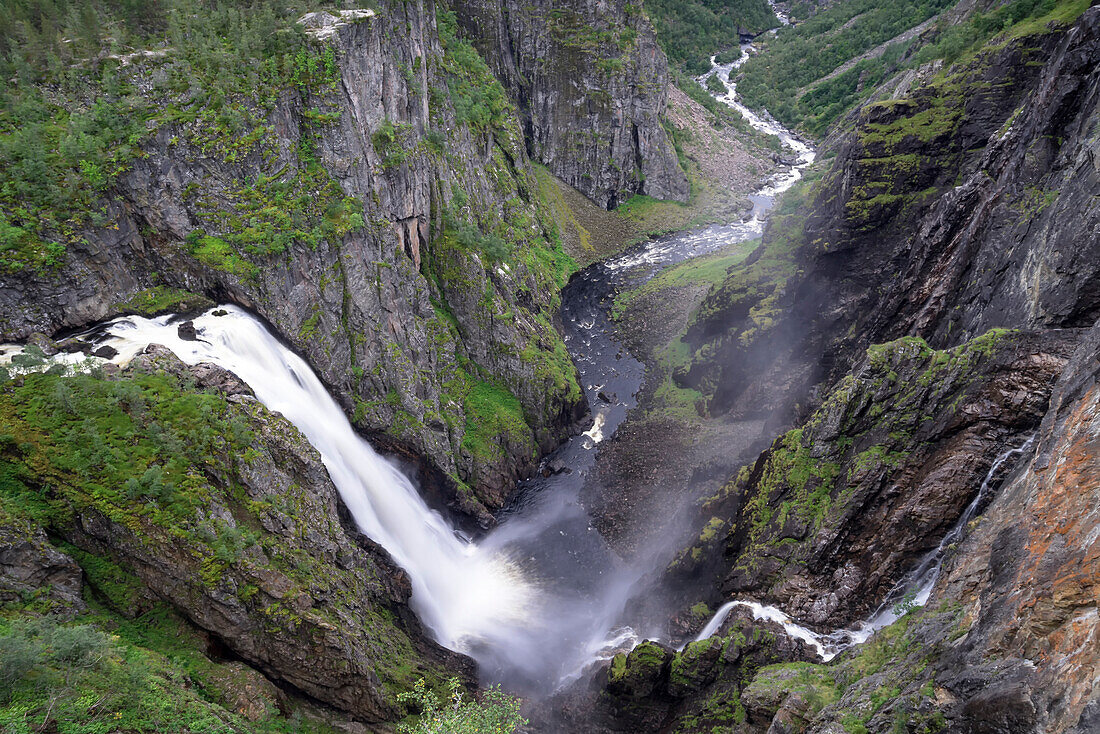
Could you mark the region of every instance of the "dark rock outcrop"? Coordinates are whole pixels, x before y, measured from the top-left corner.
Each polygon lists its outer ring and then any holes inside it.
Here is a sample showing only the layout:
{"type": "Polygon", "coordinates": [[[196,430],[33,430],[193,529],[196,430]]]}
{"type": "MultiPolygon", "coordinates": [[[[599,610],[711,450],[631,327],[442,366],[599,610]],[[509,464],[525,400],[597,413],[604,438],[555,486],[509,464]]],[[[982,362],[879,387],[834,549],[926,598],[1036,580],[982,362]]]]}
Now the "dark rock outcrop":
{"type": "Polygon", "coordinates": [[[706,732],[740,725],[739,731],[764,732],[768,722],[759,711],[746,713],[746,706],[768,707],[746,688],[755,671],[769,666],[804,665],[809,653],[803,643],[788,636],[777,623],[754,621],[746,611],[735,611],[712,638],[688,644],[679,652],[654,641],[644,641],[630,651],[617,654],[583,689],[576,687],[538,704],[537,731],[553,732],[566,731],[588,734],[632,733],[667,731],[706,732]]]}
{"type": "Polygon", "coordinates": [[[636,193],[686,202],[690,186],[660,120],[667,102],[668,64],[641,6],[616,0],[601,2],[585,0],[522,2],[515,0],[459,0],[456,4],[460,22],[475,41],[518,105],[530,156],[597,203],[610,209],[636,193]]]}
{"type": "Polygon", "coordinates": [[[85,606],[82,596],[83,576],[80,566],[70,557],[50,544],[43,530],[23,518],[11,515],[0,507],[0,607],[18,601],[42,612],[67,617],[82,611],[85,606]]]}
{"type": "Polygon", "coordinates": [[[1051,388],[1073,348],[1077,331],[1031,333],[993,332],[949,351],[934,351],[919,339],[909,338],[871,348],[865,361],[839,383],[803,426],[784,435],[702,506],[699,537],[679,554],[669,571],[673,587],[701,585],[701,599],[715,603],[731,596],[752,598],[778,605],[795,618],[830,630],[852,624],[874,609],[895,583],[940,542],[979,490],[998,456],[1026,439],[1044,415],[1051,388]]]}

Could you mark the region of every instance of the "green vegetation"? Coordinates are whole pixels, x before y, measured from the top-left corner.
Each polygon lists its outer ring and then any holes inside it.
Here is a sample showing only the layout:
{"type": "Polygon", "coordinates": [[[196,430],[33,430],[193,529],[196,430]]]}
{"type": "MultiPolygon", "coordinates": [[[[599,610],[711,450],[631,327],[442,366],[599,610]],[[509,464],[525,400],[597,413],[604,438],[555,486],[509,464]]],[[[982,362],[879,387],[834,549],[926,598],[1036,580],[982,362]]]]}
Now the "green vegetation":
{"type": "Polygon", "coordinates": [[[459,121],[483,132],[491,132],[505,141],[510,140],[514,130],[513,106],[502,86],[473,46],[458,34],[457,19],[453,11],[437,8],[437,21],[441,41],[444,47],[443,69],[448,75],[448,91],[459,121]]]}
{"type": "Polygon", "coordinates": [[[684,262],[666,268],[637,288],[622,291],[616,295],[611,312],[617,319],[639,298],[671,288],[694,286],[716,287],[727,277],[729,269],[740,263],[759,246],[759,238],[736,243],[706,255],[690,259],[684,262]]]}
{"type": "MultiPolygon", "coordinates": [[[[931,677],[931,664],[941,652],[938,643],[928,647],[920,641],[935,638],[944,625],[959,621],[958,609],[943,607],[911,614],[877,632],[866,642],[827,664],[796,662],[774,664],[746,670],[739,697],[773,706],[783,706],[788,697],[795,696],[808,707],[803,714],[814,719],[816,727],[839,728],[852,734],[882,731],[934,734],[947,728],[945,717],[938,708],[935,684],[931,677]]],[[[678,731],[691,732],[710,731],[700,725],[707,721],[711,707],[719,702],[712,693],[702,712],[680,718],[678,731]]],[[[724,693],[726,697],[739,695],[735,690],[724,693]]]]}
{"type": "Polygon", "coordinates": [[[521,700],[502,692],[498,686],[492,687],[481,694],[480,700],[464,700],[458,680],[453,678],[447,683],[446,696],[442,698],[428,688],[423,680],[418,681],[413,690],[400,695],[399,699],[415,706],[420,712],[416,722],[400,724],[397,731],[401,734],[511,734],[528,723],[520,714],[521,700]]]}
{"type": "Polygon", "coordinates": [[[187,390],[180,378],[167,374],[141,374],[125,379],[104,379],[94,374],[28,374],[18,382],[0,383],[0,494],[8,507],[16,507],[46,526],[67,521],[74,511],[92,509],[140,534],[145,522],[169,528],[190,520],[209,494],[209,484],[196,467],[220,467],[246,451],[252,438],[247,424],[230,416],[225,399],[217,395],[187,390]]]}
{"type": "MultiPolygon", "coordinates": [[[[0,100],[0,268],[9,271],[31,269],[46,272],[62,263],[67,245],[82,241],[88,229],[108,225],[113,182],[147,154],[144,146],[161,127],[173,130],[172,144],[186,145],[231,163],[252,154],[270,157],[275,151],[265,116],[285,94],[297,92],[310,104],[302,118],[298,166],[281,174],[238,183],[227,201],[195,201],[222,241],[251,256],[275,255],[299,238],[314,247],[319,240],[337,238],[363,224],[359,204],[344,195],[312,155],[316,128],[336,121],[335,113],[318,108],[334,86],[336,70],[334,53],[311,46],[295,20],[302,10],[271,0],[260,0],[244,9],[230,1],[168,0],[154,3],[72,2],[65,0],[31,0],[5,8],[0,15],[0,73],[16,82],[6,86],[0,100]]],[[[213,251],[207,263],[246,275],[245,262],[213,251]]]]}
{"type": "Polygon", "coordinates": [[[788,518],[795,517],[816,527],[822,524],[832,507],[835,482],[840,470],[839,464],[812,457],[810,441],[804,440],[802,428],[792,430],[774,441],[764,465],[755,478],[755,490],[747,504],[749,518],[751,523],[750,542],[764,542],[764,533],[774,521],[773,532],[781,532],[788,518]]]}
{"type": "Polygon", "coordinates": [[[60,725],[55,731],[86,733],[113,731],[151,732],[184,731],[234,732],[241,722],[234,716],[189,691],[180,672],[157,654],[128,646],[90,624],[61,625],[47,618],[0,623],[0,728],[11,733],[39,731],[60,725]]]}
{"type": "Polygon", "coordinates": [[[120,311],[150,317],[166,313],[182,313],[211,307],[215,304],[205,297],[188,291],[164,286],[155,286],[136,293],[126,301],[115,304],[115,308],[120,311]]]}
{"type": "Polygon", "coordinates": [[[682,65],[690,74],[701,74],[710,68],[709,59],[711,55],[731,46],[736,47],[739,41],[739,29],[755,34],[780,25],[777,19],[765,0],[647,0],[645,7],[652,21],[659,40],[670,60],[675,64],[682,65]]]}
{"type": "Polygon", "coordinates": [[[987,12],[974,12],[964,23],[939,25],[935,42],[917,52],[911,62],[915,65],[942,58],[948,64],[964,59],[991,40],[1003,32],[1005,39],[1035,33],[1046,33],[1048,25],[1065,26],[1072,22],[1089,7],[1089,0],[1015,0],[1009,3],[993,7],[987,12]]]}
{"type": "Polygon", "coordinates": [[[149,734],[172,731],[224,733],[237,732],[328,733],[335,731],[315,718],[304,718],[299,710],[280,713],[272,685],[255,686],[262,676],[239,665],[214,663],[201,652],[207,643],[168,607],[161,606],[133,620],[122,617],[89,599],[90,610],[71,622],[22,613],[29,609],[9,606],[0,616],[0,730],[17,734],[54,730],[67,734],[92,734],[121,731],[149,734]],[[252,686],[252,708],[247,719],[238,712],[238,697],[246,686],[252,686]]]}
{"type": "Polygon", "coordinates": [[[907,0],[885,4],[869,0],[847,0],[827,6],[802,23],[781,29],[773,39],[768,40],[765,53],[749,60],[742,68],[744,77],[737,87],[749,107],[765,108],[786,125],[820,135],[831,121],[853,104],[864,91],[869,92],[884,75],[886,69],[901,57],[903,46],[892,47],[882,58],[862,62],[848,72],[816,86],[812,86],[844,63],[912,28],[953,4],[954,0],[907,0]]]}
{"type": "Polygon", "coordinates": [[[765,108],[786,125],[820,137],[831,123],[872,93],[878,84],[899,69],[915,67],[940,58],[949,65],[970,56],[994,38],[1047,32],[1047,25],[1066,25],[1088,8],[1088,0],[1015,0],[983,12],[972,12],[962,23],[941,21],[934,28],[933,41],[920,48],[913,48],[913,39],[888,44],[891,39],[931,18],[954,4],[954,0],[910,0],[886,5],[869,0],[848,0],[832,4],[794,27],[784,28],[766,43],[766,52],[749,60],[742,68],[744,77],[737,87],[750,108],[765,108]],[[861,55],[874,50],[873,55],[860,59],[861,55]],[[848,68],[838,71],[847,62],[848,68]]]}
{"type": "Polygon", "coordinates": [[[502,458],[502,440],[519,446],[531,442],[531,430],[524,418],[522,407],[515,395],[502,387],[485,381],[471,381],[461,398],[466,420],[465,431],[461,445],[479,461],[490,461],[502,458]]]}
{"type": "Polygon", "coordinates": [[[745,690],[744,695],[757,695],[767,692],[773,695],[780,691],[784,696],[797,694],[808,704],[811,714],[815,715],[826,706],[835,702],[840,696],[834,680],[834,671],[828,667],[810,663],[795,662],[769,665],[759,669],[749,686],[745,690]]]}

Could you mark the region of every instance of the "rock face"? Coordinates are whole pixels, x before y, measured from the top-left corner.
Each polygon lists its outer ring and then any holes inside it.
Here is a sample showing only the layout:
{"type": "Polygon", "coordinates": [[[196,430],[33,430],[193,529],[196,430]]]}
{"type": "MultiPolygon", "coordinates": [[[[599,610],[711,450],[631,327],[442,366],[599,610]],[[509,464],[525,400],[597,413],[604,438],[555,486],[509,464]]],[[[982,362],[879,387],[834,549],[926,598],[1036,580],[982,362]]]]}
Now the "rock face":
{"type": "MultiPolygon", "coordinates": [[[[474,663],[431,642],[407,604],[412,591],[407,577],[382,549],[341,521],[341,501],[316,451],[290,422],[266,409],[230,374],[208,364],[189,369],[166,350],[154,345],[117,376],[82,382],[78,388],[125,396],[131,419],[122,408],[107,408],[83,425],[105,457],[127,449],[149,465],[127,477],[110,474],[119,458],[77,469],[52,443],[61,431],[41,436],[18,388],[7,387],[0,404],[28,444],[4,449],[4,462],[28,492],[50,499],[49,531],[77,548],[88,572],[90,585],[112,608],[127,616],[142,611],[128,602],[136,595],[167,603],[224,649],[273,680],[369,723],[393,721],[405,714],[396,694],[411,688],[419,678],[455,675],[471,681],[474,663]],[[171,406],[188,404],[197,399],[226,436],[221,451],[204,442],[204,456],[177,483],[169,473],[173,454],[204,430],[171,406]],[[137,420],[147,435],[123,447],[87,426],[104,416],[115,425],[137,420]],[[211,386],[233,386],[228,397],[202,391],[211,386]],[[162,448],[150,458],[150,441],[162,448]]],[[[42,542],[39,529],[3,553],[3,578],[52,584],[51,593],[79,598],[81,570],[72,560],[42,542]]],[[[250,685],[257,696],[273,686],[258,678],[250,685]]],[[[57,376],[50,385],[63,392],[66,378],[57,376]]],[[[266,705],[253,712],[262,717],[266,705]]]]}
{"type": "Polygon", "coordinates": [[[10,515],[0,509],[0,606],[16,602],[31,603],[41,611],[64,616],[70,616],[83,610],[85,605],[82,598],[83,576],[80,566],[70,557],[51,545],[42,529],[22,518],[10,515]]]}
{"type": "MultiPolygon", "coordinates": [[[[313,14],[302,19],[319,53],[334,54],[333,78],[283,89],[268,108],[255,99],[244,103],[262,114],[258,137],[242,142],[210,129],[202,119],[162,124],[142,142],[142,152],[105,195],[108,226],[88,231],[69,246],[60,268],[46,273],[30,270],[0,273],[0,338],[7,340],[84,325],[127,310],[156,287],[171,286],[255,309],[310,361],[359,425],[384,446],[424,461],[432,489],[456,509],[486,520],[484,506],[498,507],[518,477],[532,473],[537,456],[561,441],[586,407],[557,329],[557,294],[570,266],[554,240],[512,111],[503,110],[490,128],[460,117],[447,90],[455,81],[492,86],[488,70],[443,48],[432,4],[392,2],[371,14],[313,14]],[[261,218],[311,199],[323,217],[324,238],[301,232],[273,249],[232,246],[261,218]],[[519,426],[488,444],[466,430],[476,422],[477,395],[491,389],[514,396],[519,426]],[[271,182],[292,182],[310,193],[288,204],[271,182]],[[480,246],[493,241],[503,243],[493,251],[480,246]]],[[[141,89],[152,89],[170,55],[126,66],[129,81],[141,89]]]]}
{"type": "Polygon", "coordinates": [[[517,104],[530,156],[599,204],[610,209],[636,193],[686,202],[689,194],[688,182],[661,122],[667,100],[668,75],[666,59],[639,5],[620,1],[570,0],[562,2],[460,0],[455,5],[462,25],[474,39],[517,104]]]}
{"type": "Polygon", "coordinates": [[[915,334],[937,347],[950,346],[994,328],[1089,327],[1100,312],[1100,248],[1096,153],[1098,81],[1094,72],[1100,60],[1100,11],[1092,7],[1070,26],[1043,28],[982,50],[977,56],[938,75],[933,67],[905,77],[855,113],[827,144],[836,155],[818,182],[802,191],[804,214],[774,217],[759,252],[708,296],[686,338],[695,351],[692,364],[677,378],[712,395],[711,413],[786,410],[805,399],[810,385],[837,380],[870,344],[915,334]]]}
{"type": "Polygon", "coordinates": [[[988,478],[994,489],[1001,476],[987,476],[997,457],[1022,442],[1040,423],[1054,382],[1072,350],[1077,334],[1073,330],[1050,333],[992,332],[952,350],[936,352],[919,339],[909,338],[871,348],[866,359],[832,390],[822,407],[800,428],[785,434],[701,507],[699,537],[679,554],[668,570],[673,587],[700,585],[703,600],[716,605],[726,598],[750,598],[775,604],[800,621],[832,630],[852,624],[871,612],[900,578],[939,543],[988,478]]]}
{"type": "MultiPolygon", "coordinates": [[[[741,692],[747,731],[1088,732],[1100,727],[1097,648],[1097,412],[1100,408],[1100,292],[1096,288],[1100,258],[1097,149],[1100,47],[1100,8],[1092,7],[1070,23],[1002,36],[961,65],[906,72],[845,121],[826,144],[836,154],[817,181],[790,196],[772,222],[758,251],[707,297],[688,333],[694,360],[677,378],[709,394],[711,413],[777,414],[798,423],[702,507],[698,536],[668,571],[681,606],[686,587],[710,602],[741,595],[775,603],[801,621],[828,631],[861,619],[920,556],[935,548],[984,480],[990,482],[992,503],[946,550],[942,572],[928,603],[828,665],[760,670],[741,692]],[[1035,433],[1035,442],[998,472],[989,471],[998,456],[1035,433]],[[793,684],[813,678],[823,683],[809,698],[793,684]]],[[[680,718],[677,731],[697,731],[695,722],[680,718]]]]}
{"type": "Polygon", "coordinates": [[[1003,491],[959,551],[933,596],[962,604],[968,632],[963,649],[952,661],[957,672],[944,683],[960,687],[961,713],[975,731],[1000,726],[1014,731],[1089,732],[1100,726],[1100,690],[1096,685],[1100,662],[1098,603],[1100,596],[1100,544],[1096,543],[1100,519],[1100,442],[1100,324],[1091,330],[1056,385],[1048,414],[1043,419],[1034,456],[1003,491]],[[989,687],[979,693],[970,678],[989,681],[989,687]],[[989,660],[1004,660],[1002,671],[990,670],[989,660]],[[993,680],[993,672],[1001,672],[1002,681],[993,680]]]}
{"type": "MultiPolygon", "coordinates": [[[[807,656],[805,645],[787,636],[776,623],[752,621],[746,614],[733,613],[714,637],[691,643],[678,652],[653,641],[642,642],[629,652],[616,655],[605,668],[597,673],[586,690],[571,690],[539,704],[537,731],[586,733],[679,731],[708,732],[717,730],[764,731],[772,717],[758,711],[770,705],[760,700],[762,685],[754,692],[746,688],[756,670],[791,662],[798,667],[807,656]]],[[[801,679],[795,687],[806,685],[801,679]]]]}

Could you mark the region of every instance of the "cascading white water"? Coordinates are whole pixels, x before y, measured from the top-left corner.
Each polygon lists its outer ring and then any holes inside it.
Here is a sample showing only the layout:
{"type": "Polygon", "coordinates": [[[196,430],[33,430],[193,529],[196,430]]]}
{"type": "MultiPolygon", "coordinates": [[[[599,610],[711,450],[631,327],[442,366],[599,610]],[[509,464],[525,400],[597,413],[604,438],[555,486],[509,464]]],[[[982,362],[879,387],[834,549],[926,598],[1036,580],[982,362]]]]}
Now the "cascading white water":
{"type": "Polygon", "coordinates": [[[236,307],[221,306],[224,315],[214,316],[210,311],[194,319],[201,340],[183,341],[168,316],[154,319],[127,317],[109,323],[107,344],[120,351],[114,362],[125,363],[152,343],[167,347],[187,364],[210,362],[231,371],[252,388],[259,400],[291,421],[320,453],[334,483],[360,529],[385,548],[409,574],[413,589],[412,606],[440,643],[463,652],[486,643],[510,644],[516,632],[530,623],[531,608],[539,603],[539,590],[505,554],[460,539],[444,518],[427,506],[406,476],[357,435],[344,413],[306,362],[276,340],[258,320],[236,307]]]}
{"type": "MultiPolygon", "coordinates": [[[[816,154],[812,147],[805,143],[773,118],[765,111],[758,114],[743,104],[737,94],[736,84],[731,78],[731,74],[749,59],[751,44],[741,44],[739,58],[729,64],[717,64],[715,55],[711,57],[712,68],[697,79],[706,89],[708,80],[712,77],[716,78],[727,90],[725,94],[715,95],[716,99],[741,114],[751,127],[766,134],[778,137],[783,145],[794,153],[797,159],[796,164],[774,177],[770,184],[755,193],[759,196],[775,196],[791,188],[802,176],[801,170],[814,162],[816,154]]],[[[786,26],[786,20],[780,16],[786,26]]]]}
{"type": "Polygon", "coordinates": [[[987,472],[974,498],[934,550],[925,555],[913,570],[907,574],[892,588],[876,611],[865,620],[852,627],[821,634],[799,625],[779,608],[746,600],[733,600],[721,606],[694,640],[708,639],[719,631],[734,608],[738,606],[749,608],[755,619],[762,619],[779,623],[792,638],[799,639],[815,649],[821,658],[827,662],[844,650],[863,643],[877,631],[894,623],[910,608],[922,607],[926,604],[937,581],[948,549],[962,538],[969,524],[987,500],[997,474],[1005,462],[1028,451],[1037,437],[1034,433],[1020,446],[1010,448],[998,455],[987,472]]]}

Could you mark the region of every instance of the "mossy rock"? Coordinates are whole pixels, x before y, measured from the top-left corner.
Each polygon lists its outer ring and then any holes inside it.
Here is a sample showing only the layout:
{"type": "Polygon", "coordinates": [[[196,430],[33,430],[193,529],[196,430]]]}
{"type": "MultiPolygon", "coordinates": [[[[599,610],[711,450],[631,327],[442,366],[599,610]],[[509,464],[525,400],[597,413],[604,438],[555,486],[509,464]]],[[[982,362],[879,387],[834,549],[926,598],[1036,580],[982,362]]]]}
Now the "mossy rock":
{"type": "Polygon", "coordinates": [[[674,655],[673,650],[653,641],[644,641],[627,654],[620,653],[613,658],[608,674],[608,691],[615,695],[635,699],[646,698],[662,684],[674,655]]]}

